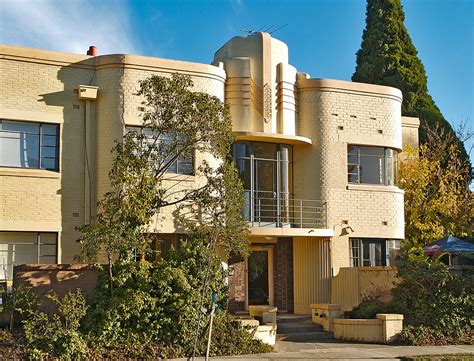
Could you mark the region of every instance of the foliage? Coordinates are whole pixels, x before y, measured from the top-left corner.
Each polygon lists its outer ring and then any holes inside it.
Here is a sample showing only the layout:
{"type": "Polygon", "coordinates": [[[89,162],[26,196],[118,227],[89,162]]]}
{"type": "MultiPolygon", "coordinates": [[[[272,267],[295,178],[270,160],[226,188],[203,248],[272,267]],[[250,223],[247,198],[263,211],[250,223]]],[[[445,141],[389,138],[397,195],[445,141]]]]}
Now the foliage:
{"type": "Polygon", "coordinates": [[[419,58],[415,47],[404,24],[405,17],[400,0],[367,0],[366,17],[366,26],[363,33],[361,48],[357,51],[356,69],[352,77],[352,81],[391,86],[400,89],[403,94],[402,115],[415,116],[421,119],[423,126],[420,133],[420,140],[424,143],[427,139],[427,131],[437,126],[445,132],[454,136],[454,146],[458,149],[461,160],[469,162],[467,153],[463,145],[456,136],[452,128],[443,116],[428,92],[427,78],[423,64],[419,58]]]}
{"type": "MultiPolygon", "coordinates": [[[[144,234],[152,216],[159,213],[162,208],[179,204],[185,201],[189,204],[204,199],[214,190],[209,186],[210,182],[202,182],[202,187],[177,190],[176,184],[171,186],[162,182],[163,178],[169,167],[181,157],[192,158],[195,152],[205,153],[211,158],[225,160],[233,140],[231,123],[227,107],[216,97],[204,93],[192,91],[193,83],[189,76],[174,74],[170,79],[154,75],[140,82],[139,94],[144,100],[145,111],[142,118],[142,126],[148,130],[143,134],[133,131],[128,132],[114,147],[115,158],[109,176],[111,188],[98,203],[98,213],[94,223],[81,227],[82,260],[91,262],[96,261],[98,255],[105,254],[109,263],[109,281],[112,285],[112,263],[114,256],[123,261],[131,260],[137,252],[146,249],[147,243],[144,234]]],[[[209,181],[209,177],[218,176],[220,172],[211,172],[207,163],[203,162],[202,166],[198,167],[196,176],[203,176],[209,181]]]]}
{"type": "Polygon", "coordinates": [[[343,313],[343,317],[349,319],[375,319],[378,313],[390,313],[390,306],[379,299],[375,297],[369,297],[364,299],[363,299],[361,303],[350,311],[346,311],[343,313]]]}
{"type": "Polygon", "coordinates": [[[424,326],[440,332],[445,336],[460,339],[466,333],[473,332],[470,320],[474,319],[474,275],[472,270],[467,270],[462,273],[458,273],[449,270],[447,266],[437,259],[430,260],[427,256],[413,254],[406,260],[401,262],[398,268],[398,275],[402,281],[392,290],[393,298],[393,310],[404,315],[405,323],[412,326],[424,326]]]}
{"type": "Polygon", "coordinates": [[[392,291],[393,300],[389,303],[384,303],[372,299],[366,300],[344,316],[354,318],[373,318],[376,313],[398,313],[404,315],[404,330],[399,338],[403,342],[416,345],[429,344],[464,343],[469,343],[473,341],[473,332],[471,321],[474,317],[474,274],[472,270],[467,269],[462,272],[455,272],[437,259],[430,259],[425,255],[410,254],[406,259],[401,261],[398,267],[398,276],[401,280],[392,291]]]}
{"type": "Polygon", "coordinates": [[[422,247],[426,244],[450,234],[460,237],[471,236],[474,232],[474,198],[467,187],[468,171],[467,165],[461,161],[458,156],[459,152],[454,145],[446,146],[443,157],[432,149],[443,149],[443,141],[434,148],[430,148],[426,145],[422,145],[419,150],[408,148],[405,153],[405,159],[400,162],[399,169],[398,184],[404,191],[406,234],[406,240],[403,247],[409,251],[414,247],[422,247]],[[444,163],[440,160],[444,158],[444,163]]]}
{"type": "MultiPolygon", "coordinates": [[[[208,248],[206,243],[195,240],[191,242],[184,242],[178,250],[172,250],[168,258],[155,263],[145,262],[114,263],[114,295],[109,297],[109,284],[105,275],[100,278],[97,290],[84,324],[84,329],[96,350],[120,350],[125,357],[181,357],[191,352],[201,304],[201,289],[203,276],[207,271],[202,262],[211,256],[211,273],[204,293],[205,297],[204,306],[209,309],[211,290],[216,290],[218,302],[225,305],[227,291],[224,285],[225,274],[222,269],[220,258],[208,248]]],[[[231,317],[222,312],[216,319],[213,349],[233,354],[241,350],[262,350],[261,345],[237,329],[231,317]],[[219,333],[225,329],[234,335],[234,343],[219,333]]],[[[199,344],[198,352],[204,353],[204,336],[199,344]]]]}
{"type": "MultiPolygon", "coordinates": [[[[272,346],[263,343],[259,340],[253,338],[254,331],[251,330],[241,325],[236,318],[225,311],[218,312],[214,320],[212,335],[212,339],[210,351],[210,356],[239,355],[245,355],[257,353],[265,353],[272,352],[272,346]]],[[[205,352],[207,336],[200,345],[201,354],[205,352]]]]}
{"type": "MultiPolygon", "coordinates": [[[[55,294],[50,294],[46,296],[58,306],[57,313],[54,313],[50,319],[45,312],[38,311],[37,306],[37,299],[30,298],[34,302],[17,304],[15,310],[20,314],[29,316],[22,320],[22,330],[28,351],[29,357],[35,359],[42,359],[45,354],[53,357],[70,358],[76,358],[85,357],[87,350],[87,344],[79,330],[80,322],[86,313],[88,307],[84,298],[79,288],[76,292],[70,292],[62,298],[55,294]]],[[[25,299],[30,296],[21,297],[25,299]]]]}

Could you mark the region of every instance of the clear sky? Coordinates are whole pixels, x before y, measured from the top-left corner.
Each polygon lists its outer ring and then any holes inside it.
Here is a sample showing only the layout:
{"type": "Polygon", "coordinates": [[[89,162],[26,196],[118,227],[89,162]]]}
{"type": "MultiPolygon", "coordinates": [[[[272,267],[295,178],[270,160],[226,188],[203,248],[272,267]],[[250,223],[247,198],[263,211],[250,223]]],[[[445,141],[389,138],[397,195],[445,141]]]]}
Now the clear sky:
{"type": "MultiPolygon", "coordinates": [[[[300,71],[310,73],[312,77],[319,77],[349,80],[355,68],[355,53],[359,49],[365,22],[365,0],[186,0],[130,0],[126,1],[98,0],[0,0],[0,43],[70,52],[85,53],[89,45],[97,45],[100,54],[113,53],[128,53],[208,63],[212,60],[214,52],[233,36],[244,34],[238,30],[244,28],[256,30],[272,26],[271,31],[281,26],[286,25],[272,35],[289,44],[290,62],[300,71]]],[[[427,72],[429,91],[446,118],[455,126],[464,120],[474,129],[474,56],[474,0],[402,0],[406,17],[405,23],[427,72]]]]}

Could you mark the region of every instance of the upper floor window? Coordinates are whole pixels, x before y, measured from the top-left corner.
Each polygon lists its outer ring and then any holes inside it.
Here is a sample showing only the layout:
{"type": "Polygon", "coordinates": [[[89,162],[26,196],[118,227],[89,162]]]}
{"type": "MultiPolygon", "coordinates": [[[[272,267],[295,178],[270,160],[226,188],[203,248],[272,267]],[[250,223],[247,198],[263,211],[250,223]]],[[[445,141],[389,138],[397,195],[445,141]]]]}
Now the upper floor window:
{"type": "MultiPolygon", "coordinates": [[[[190,156],[179,155],[175,161],[168,167],[167,172],[188,175],[194,175],[194,157],[190,156]]],[[[149,128],[140,127],[136,126],[129,126],[125,128],[126,132],[135,131],[145,136],[148,140],[153,140],[154,132],[149,128]]],[[[171,145],[172,137],[165,134],[159,137],[165,146],[167,145],[171,145]]]]}
{"type": "Polygon", "coordinates": [[[394,185],[394,182],[396,174],[396,150],[389,148],[352,145],[348,145],[348,183],[390,185],[394,185]]]}
{"type": "Polygon", "coordinates": [[[59,170],[59,126],[55,124],[48,124],[5,120],[0,120],[0,166],[6,167],[33,168],[51,170],[59,170]]]}

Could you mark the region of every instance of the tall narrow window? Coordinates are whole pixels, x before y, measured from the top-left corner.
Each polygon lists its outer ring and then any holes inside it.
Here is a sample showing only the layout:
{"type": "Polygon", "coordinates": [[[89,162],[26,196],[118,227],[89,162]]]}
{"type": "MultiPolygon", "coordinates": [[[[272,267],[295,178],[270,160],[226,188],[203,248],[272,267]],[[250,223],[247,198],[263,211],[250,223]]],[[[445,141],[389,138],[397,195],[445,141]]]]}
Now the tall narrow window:
{"type": "Polygon", "coordinates": [[[29,168],[33,168],[51,170],[59,170],[59,126],[55,124],[49,124],[0,120],[0,166],[6,167],[29,168]]]}

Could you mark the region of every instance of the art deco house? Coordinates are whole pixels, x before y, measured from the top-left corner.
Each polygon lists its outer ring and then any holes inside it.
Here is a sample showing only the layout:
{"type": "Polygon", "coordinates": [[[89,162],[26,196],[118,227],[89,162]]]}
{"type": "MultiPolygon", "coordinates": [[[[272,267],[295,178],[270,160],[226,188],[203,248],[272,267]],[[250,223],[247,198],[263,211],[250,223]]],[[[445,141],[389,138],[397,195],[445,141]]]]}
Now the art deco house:
{"type": "MultiPolygon", "coordinates": [[[[310,313],[310,303],[329,302],[329,279],[342,267],[390,264],[404,235],[403,192],[395,184],[397,157],[406,143],[418,143],[418,119],[401,117],[402,92],[394,88],[336,80],[311,78],[289,64],[287,45],[265,33],[257,33],[247,36],[233,38],[215,53],[212,65],[129,55],[79,55],[7,46],[0,46],[0,278],[11,279],[12,265],[23,263],[72,263],[79,250],[76,227],[91,221],[97,200],[108,188],[108,175],[113,155],[110,151],[116,139],[120,139],[129,127],[140,126],[141,100],[137,95],[138,81],[154,74],[168,76],[175,72],[189,74],[195,83],[195,90],[215,95],[229,104],[236,138],[232,153],[245,188],[245,216],[251,228],[251,254],[248,259],[230,261],[229,294],[230,306],[234,311],[244,310],[253,304],[270,304],[285,312],[310,313]]],[[[194,162],[178,161],[167,174],[167,182],[176,182],[177,187],[195,187],[197,180],[193,171],[206,154],[195,154],[194,162]]],[[[169,208],[152,227],[162,241],[162,249],[179,242],[180,236],[169,208]]]]}

